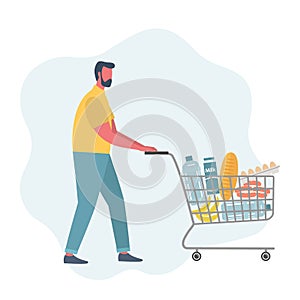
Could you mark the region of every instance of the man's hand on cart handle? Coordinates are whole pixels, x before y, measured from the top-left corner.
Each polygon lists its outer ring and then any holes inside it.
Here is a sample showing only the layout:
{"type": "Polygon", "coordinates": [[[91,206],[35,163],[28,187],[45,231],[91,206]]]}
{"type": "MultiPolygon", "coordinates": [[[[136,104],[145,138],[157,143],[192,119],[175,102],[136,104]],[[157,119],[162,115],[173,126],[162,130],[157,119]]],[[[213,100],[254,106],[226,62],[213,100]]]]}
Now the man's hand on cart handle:
{"type": "Polygon", "coordinates": [[[157,152],[157,149],[154,147],[148,146],[144,146],[142,151],[147,152],[157,152]]]}

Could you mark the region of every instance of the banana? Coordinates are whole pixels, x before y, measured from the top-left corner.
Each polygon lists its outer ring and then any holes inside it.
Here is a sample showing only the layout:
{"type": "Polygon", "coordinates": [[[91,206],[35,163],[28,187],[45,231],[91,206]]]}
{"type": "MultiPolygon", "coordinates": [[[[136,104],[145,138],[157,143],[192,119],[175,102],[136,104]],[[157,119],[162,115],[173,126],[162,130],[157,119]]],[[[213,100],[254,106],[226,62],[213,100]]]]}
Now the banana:
{"type": "MultiPolygon", "coordinates": [[[[219,203],[214,201],[213,200],[213,204],[211,207],[212,201],[207,202],[209,203],[203,205],[200,209],[193,210],[192,213],[202,212],[200,213],[202,214],[195,214],[197,218],[203,222],[208,223],[210,223],[218,218],[218,215],[217,208],[219,205],[219,203]]],[[[207,200],[211,200],[210,196],[207,200]]],[[[219,200],[218,196],[217,198],[216,196],[216,200],[219,200]]]]}

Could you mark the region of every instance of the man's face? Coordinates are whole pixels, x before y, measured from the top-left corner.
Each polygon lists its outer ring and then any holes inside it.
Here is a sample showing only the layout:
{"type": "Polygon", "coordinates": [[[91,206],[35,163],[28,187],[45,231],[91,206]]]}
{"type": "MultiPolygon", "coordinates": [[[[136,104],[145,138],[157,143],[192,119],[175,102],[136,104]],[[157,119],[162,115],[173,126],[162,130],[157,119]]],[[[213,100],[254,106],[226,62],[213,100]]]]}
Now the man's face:
{"type": "Polygon", "coordinates": [[[112,69],[110,68],[104,67],[103,66],[101,74],[99,71],[100,75],[99,77],[101,80],[101,84],[105,87],[110,87],[112,82],[112,69]]]}

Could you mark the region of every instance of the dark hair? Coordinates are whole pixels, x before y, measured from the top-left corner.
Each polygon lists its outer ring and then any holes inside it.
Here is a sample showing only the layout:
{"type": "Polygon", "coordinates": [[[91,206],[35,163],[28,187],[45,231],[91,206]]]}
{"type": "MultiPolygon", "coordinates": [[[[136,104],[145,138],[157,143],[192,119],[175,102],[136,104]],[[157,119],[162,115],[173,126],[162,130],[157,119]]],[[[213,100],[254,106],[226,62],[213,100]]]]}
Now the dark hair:
{"type": "Polygon", "coordinates": [[[103,67],[111,68],[111,69],[115,67],[115,64],[111,62],[98,61],[95,67],[94,73],[95,71],[95,77],[97,81],[99,77],[98,75],[98,72],[102,72],[103,67]]]}

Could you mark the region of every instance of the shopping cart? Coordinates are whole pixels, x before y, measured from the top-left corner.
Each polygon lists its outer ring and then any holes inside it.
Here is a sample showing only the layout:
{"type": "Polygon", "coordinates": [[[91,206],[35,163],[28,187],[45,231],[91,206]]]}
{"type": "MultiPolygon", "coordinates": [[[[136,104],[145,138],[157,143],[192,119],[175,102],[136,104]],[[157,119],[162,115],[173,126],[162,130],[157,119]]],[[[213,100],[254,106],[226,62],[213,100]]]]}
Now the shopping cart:
{"type": "Polygon", "coordinates": [[[169,155],[172,159],[176,167],[184,193],[189,210],[192,224],[182,239],[182,248],[196,250],[192,255],[193,260],[198,261],[202,258],[199,250],[263,250],[260,258],[264,261],[268,261],[271,256],[268,250],[274,250],[274,247],[205,247],[187,246],[185,243],[187,237],[195,225],[216,224],[244,222],[266,221],[272,218],[274,214],[274,175],[253,175],[231,176],[210,176],[200,175],[194,176],[181,174],[180,170],[174,155],[166,151],[159,151],[155,152],[145,152],[146,155],[169,155]],[[218,186],[214,186],[212,182],[217,182],[218,186]]]}

